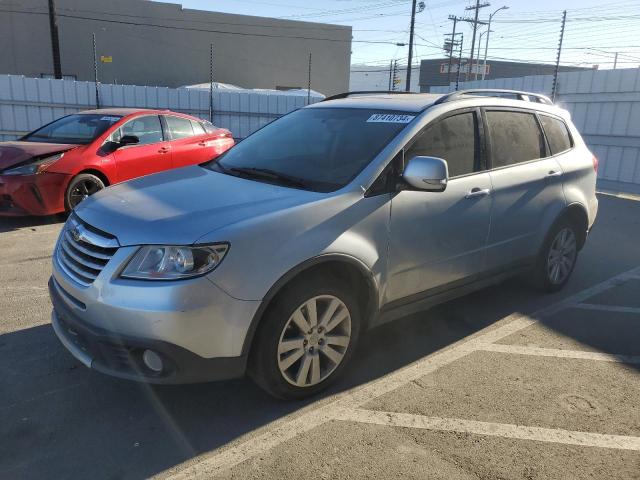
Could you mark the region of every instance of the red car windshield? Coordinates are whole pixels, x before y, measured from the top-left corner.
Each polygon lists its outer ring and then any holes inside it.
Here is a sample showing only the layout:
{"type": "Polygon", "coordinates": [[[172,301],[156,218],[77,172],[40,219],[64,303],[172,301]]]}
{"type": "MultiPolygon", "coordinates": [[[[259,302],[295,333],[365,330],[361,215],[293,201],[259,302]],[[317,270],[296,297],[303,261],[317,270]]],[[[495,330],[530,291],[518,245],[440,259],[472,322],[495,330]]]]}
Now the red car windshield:
{"type": "Polygon", "coordinates": [[[91,114],[73,114],[59,119],[36,130],[24,136],[20,140],[29,142],[52,143],[75,144],[89,144],[123,117],[119,115],[91,114]]]}

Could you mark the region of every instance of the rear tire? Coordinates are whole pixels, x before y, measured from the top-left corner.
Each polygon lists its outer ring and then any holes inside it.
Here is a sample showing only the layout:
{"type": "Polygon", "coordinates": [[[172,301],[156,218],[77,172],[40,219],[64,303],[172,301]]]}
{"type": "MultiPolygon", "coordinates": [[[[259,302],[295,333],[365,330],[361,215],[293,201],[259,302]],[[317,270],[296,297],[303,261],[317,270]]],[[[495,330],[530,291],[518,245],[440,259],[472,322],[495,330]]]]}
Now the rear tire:
{"type": "Polygon", "coordinates": [[[351,291],[347,283],[335,277],[312,276],[297,279],[278,294],[264,315],[256,333],[249,361],[248,374],[260,387],[276,398],[285,399],[300,399],[314,395],[327,388],[338,379],[354,354],[359,337],[361,321],[361,313],[356,297],[351,291]]]}
{"type": "Polygon", "coordinates": [[[98,191],[104,189],[106,185],[100,178],[92,174],[86,173],[82,173],[72,178],[65,193],[65,210],[67,213],[74,209],[81,202],[98,191]]]}
{"type": "Polygon", "coordinates": [[[578,252],[578,229],[575,223],[566,218],[558,221],[552,226],[538,255],[532,274],[532,285],[539,290],[550,293],[556,292],[562,289],[570,278],[576,264],[578,252]]]}

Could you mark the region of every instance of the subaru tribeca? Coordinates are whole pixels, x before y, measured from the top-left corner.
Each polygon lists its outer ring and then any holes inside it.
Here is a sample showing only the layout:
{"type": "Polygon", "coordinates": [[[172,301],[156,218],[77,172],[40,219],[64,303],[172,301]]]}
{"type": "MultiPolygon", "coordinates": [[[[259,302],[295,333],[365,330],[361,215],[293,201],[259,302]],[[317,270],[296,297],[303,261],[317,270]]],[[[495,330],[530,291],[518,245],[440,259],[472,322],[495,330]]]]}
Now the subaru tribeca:
{"type": "Polygon", "coordinates": [[[542,95],[509,91],[462,91],[446,95],[369,93],[343,94],[290,113],[257,131],[214,161],[125,182],[98,193],[81,203],[65,224],[55,249],[50,293],[54,307],[52,321],[56,334],[69,351],[87,367],[118,377],[156,383],[202,382],[247,374],[272,395],[282,398],[302,398],[324,389],[340,375],[355,352],[362,331],[524,272],[540,290],[557,291],[567,284],[596,215],[596,161],[567,114],[542,95]]]}

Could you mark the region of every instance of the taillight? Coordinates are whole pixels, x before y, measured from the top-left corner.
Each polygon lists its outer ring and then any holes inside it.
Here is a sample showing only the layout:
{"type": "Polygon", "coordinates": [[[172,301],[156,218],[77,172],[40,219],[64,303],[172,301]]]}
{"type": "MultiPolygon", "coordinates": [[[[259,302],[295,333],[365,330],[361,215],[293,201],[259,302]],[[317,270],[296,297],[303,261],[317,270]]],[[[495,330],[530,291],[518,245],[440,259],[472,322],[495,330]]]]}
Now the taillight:
{"type": "Polygon", "coordinates": [[[597,173],[598,171],[599,162],[597,157],[594,154],[592,157],[593,167],[595,172],[597,173]]]}

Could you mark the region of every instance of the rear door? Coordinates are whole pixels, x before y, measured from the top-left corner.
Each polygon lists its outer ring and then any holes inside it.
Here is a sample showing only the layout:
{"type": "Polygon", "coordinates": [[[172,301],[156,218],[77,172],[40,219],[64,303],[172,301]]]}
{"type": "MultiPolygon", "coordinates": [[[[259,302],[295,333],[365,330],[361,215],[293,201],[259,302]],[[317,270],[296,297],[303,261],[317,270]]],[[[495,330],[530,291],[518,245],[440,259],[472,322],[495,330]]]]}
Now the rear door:
{"type": "Polygon", "coordinates": [[[172,167],[171,152],[171,146],[165,138],[159,115],[147,115],[132,118],[112,134],[111,140],[117,142],[125,135],[133,135],[139,138],[139,143],[118,148],[114,153],[117,171],[117,181],[122,182],[137,177],[169,169],[172,167]]]}
{"type": "Polygon", "coordinates": [[[171,139],[172,155],[172,159],[174,167],[180,167],[202,163],[215,157],[214,149],[209,141],[210,134],[208,134],[200,123],[187,118],[171,115],[164,115],[163,117],[171,139]]]}
{"type": "Polygon", "coordinates": [[[565,201],[562,184],[562,169],[556,158],[551,156],[537,114],[531,110],[487,108],[483,111],[488,137],[490,174],[492,185],[492,212],[487,251],[487,269],[497,269],[526,263],[536,255],[540,240],[546,233],[542,231],[565,206],[565,201]]]}

